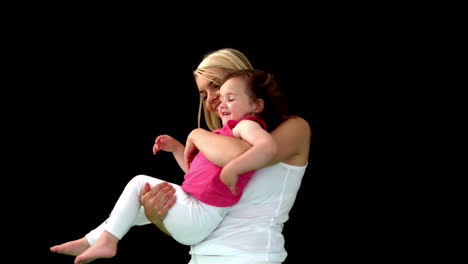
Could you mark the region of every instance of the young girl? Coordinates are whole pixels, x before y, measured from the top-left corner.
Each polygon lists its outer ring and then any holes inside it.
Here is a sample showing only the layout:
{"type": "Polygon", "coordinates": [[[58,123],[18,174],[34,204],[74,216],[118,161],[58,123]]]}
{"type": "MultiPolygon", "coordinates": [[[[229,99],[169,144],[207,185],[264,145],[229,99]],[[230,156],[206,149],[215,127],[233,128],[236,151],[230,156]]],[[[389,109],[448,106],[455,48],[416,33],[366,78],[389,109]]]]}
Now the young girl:
{"type": "MultiPolygon", "coordinates": [[[[240,138],[250,143],[253,147],[243,154],[244,158],[242,163],[237,162],[235,170],[227,170],[222,173],[223,168],[208,161],[201,151],[193,159],[189,158],[184,163],[178,158],[178,163],[186,173],[182,186],[172,184],[176,191],[177,200],[163,221],[165,229],[180,243],[191,245],[200,241],[210,234],[220,222],[231,206],[238,202],[249,180],[254,172],[244,169],[251,166],[250,161],[266,161],[276,154],[276,145],[271,135],[267,132],[265,122],[268,126],[268,131],[272,130],[287,117],[284,101],[272,75],[258,70],[244,70],[228,74],[225,78],[220,89],[220,103],[217,108],[223,127],[212,133],[240,138]]],[[[132,226],[151,223],[148,219],[144,221],[136,220],[141,208],[140,199],[140,193],[146,182],[156,185],[163,181],[148,176],[140,175],[133,178],[127,185],[107,220],[97,228],[89,233],[83,238],[52,247],[53,252],[72,255],[76,255],[75,263],[88,263],[98,258],[110,258],[116,254],[118,242],[128,231],[132,226]]],[[[168,136],[161,136],[156,139],[156,143],[153,148],[154,154],[159,150],[170,151],[173,139],[168,136]]],[[[185,151],[193,154],[193,149],[198,149],[197,144],[189,135],[186,144],[185,151]]]]}

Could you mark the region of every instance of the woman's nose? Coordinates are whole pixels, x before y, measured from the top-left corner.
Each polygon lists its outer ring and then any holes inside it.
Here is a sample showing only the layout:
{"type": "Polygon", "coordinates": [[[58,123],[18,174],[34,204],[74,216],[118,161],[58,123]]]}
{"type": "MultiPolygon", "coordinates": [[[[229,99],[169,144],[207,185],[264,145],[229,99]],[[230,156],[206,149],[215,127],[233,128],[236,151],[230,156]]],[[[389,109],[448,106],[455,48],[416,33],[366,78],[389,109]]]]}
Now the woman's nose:
{"type": "Polygon", "coordinates": [[[208,95],[206,100],[208,109],[212,111],[216,111],[220,102],[219,99],[219,95],[208,94],[208,95]]]}
{"type": "Polygon", "coordinates": [[[207,102],[211,104],[213,102],[217,101],[219,99],[219,95],[216,93],[208,93],[207,98],[207,102]]]}

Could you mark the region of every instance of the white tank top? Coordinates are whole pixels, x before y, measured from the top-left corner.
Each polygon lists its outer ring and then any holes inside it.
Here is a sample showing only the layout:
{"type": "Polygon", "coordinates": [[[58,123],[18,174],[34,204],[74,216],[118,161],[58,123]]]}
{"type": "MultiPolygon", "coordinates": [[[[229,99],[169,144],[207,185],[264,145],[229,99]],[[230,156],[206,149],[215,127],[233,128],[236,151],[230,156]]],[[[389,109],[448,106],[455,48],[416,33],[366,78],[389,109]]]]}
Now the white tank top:
{"type": "Polygon", "coordinates": [[[284,246],[283,225],[289,218],[289,213],[293,205],[307,166],[294,166],[283,163],[278,163],[271,166],[257,170],[245,189],[240,201],[231,208],[220,224],[208,237],[198,244],[191,246],[190,255],[215,255],[244,257],[259,261],[274,261],[281,262],[285,260],[287,253],[284,246]]]}

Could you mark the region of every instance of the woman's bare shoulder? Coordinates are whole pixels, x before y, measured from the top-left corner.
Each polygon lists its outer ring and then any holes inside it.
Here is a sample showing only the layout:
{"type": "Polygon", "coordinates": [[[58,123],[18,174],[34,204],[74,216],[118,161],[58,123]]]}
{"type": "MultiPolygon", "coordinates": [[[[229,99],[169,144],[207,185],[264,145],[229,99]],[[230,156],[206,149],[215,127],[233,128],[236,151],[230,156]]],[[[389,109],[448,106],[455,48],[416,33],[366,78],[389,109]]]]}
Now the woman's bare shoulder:
{"type": "Polygon", "coordinates": [[[284,121],[280,125],[272,134],[278,144],[279,149],[276,161],[282,161],[291,165],[303,165],[307,163],[311,139],[311,129],[308,122],[304,118],[297,116],[292,116],[284,121]]]}
{"type": "Polygon", "coordinates": [[[281,124],[285,126],[286,126],[293,131],[297,131],[299,132],[311,134],[311,128],[308,121],[301,117],[296,115],[292,115],[294,116],[291,116],[281,124]]]}

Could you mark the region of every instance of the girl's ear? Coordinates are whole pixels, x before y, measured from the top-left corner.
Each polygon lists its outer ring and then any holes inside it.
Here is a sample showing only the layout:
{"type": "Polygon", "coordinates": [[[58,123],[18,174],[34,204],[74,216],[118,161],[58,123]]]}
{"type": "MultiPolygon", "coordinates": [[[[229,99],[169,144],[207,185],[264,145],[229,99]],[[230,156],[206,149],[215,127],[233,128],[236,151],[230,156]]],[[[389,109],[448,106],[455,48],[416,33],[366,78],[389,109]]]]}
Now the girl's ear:
{"type": "Polygon", "coordinates": [[[256,114],[257,112],[257,114],[262,112],[264,108],[264,100],[262,99],[257,99],[256,103],[255,101],[254,111],[256,114]]]}

